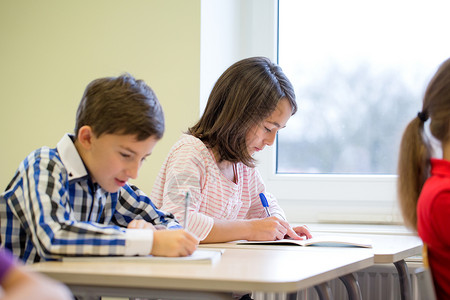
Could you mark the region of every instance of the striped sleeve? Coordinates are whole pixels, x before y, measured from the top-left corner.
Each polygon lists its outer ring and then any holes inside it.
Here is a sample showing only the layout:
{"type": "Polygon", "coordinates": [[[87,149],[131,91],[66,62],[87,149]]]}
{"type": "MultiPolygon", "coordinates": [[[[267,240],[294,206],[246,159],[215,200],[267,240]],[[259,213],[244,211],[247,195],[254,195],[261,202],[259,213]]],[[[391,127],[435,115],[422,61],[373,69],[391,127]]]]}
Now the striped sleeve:
{"type": "Polygon", "coordinates": [[[259,196],[260,193],[264,193],[268,201],[269,209],[271,216],[276,216],[283,220],[287,220],[285,214],[283,210],[278,203],[274,195],[266,191],[264,183],[261,176],[259,172],[256,168],[251,168],[253,169],[248,169],[247,182],[248,180],[248,190],[254,192],[250,192],[251,198],[251,205],[246,217],[247,219],[260,218],[266,218],[266,213],[261,203],[259,196]]]}
{"type": "Polygon", "coordinates": [[[202,188],[206,179],[207,173],[207,168],[201,152],[207,149],[191,143],[178,143],[172,150],[162,167],[157,179],[155,182],[151,196],[162,210],[172,212],[181,225],[185,225],[185,204],[186,192],[190,192],[190,198],[188,212],[188,230],[202,240],[208,235],[214,224],[213,218],[200,212],[202,205],[202,188]]]}

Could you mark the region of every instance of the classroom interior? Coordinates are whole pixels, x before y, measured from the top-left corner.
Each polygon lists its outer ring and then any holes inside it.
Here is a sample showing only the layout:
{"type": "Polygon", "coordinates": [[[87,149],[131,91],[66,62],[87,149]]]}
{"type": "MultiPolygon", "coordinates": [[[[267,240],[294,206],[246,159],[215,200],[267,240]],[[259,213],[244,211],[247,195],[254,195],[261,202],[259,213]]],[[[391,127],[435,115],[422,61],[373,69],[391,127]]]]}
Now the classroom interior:
{"type": "MultiPolygon", "coordinates": [[[[166,130],[164,136],[140,170],[138,179],[131,181],[149,194],[155,178],[170,148],[184,131],[198,119],[205,105],[209,92],[218,76],[230,65],[241,58],[260,55],[276,60],[276,31],[272,25],[276,18],[273,12],[277,4],[275,0],[147,0],[125,1],[120,0],[78,1],[43,0],[39,1],[21,0],[2,0],[0,4],[1,70],[0,109],[3,113],[0,123],[3,144],[0,157],[0,190],[5,189],[20,161],[33,150],[45,145],[53,147],[65,133],[73,131],[76,110],[86,84],[97,77],[114,76],[127,72],[139,79],[145,80],[154,90],[164,109],[166,121],[166,130]]],[[[314,231],[336,230],[342,232],[411,235],[410,231],[403,227],[395,203],[389,203],[388,211],[394,211],[390,217],[382,222],[359,222],[363,217],[356,217],[350,222],[339,221],[334,217],[332,224],[320,224],[317,218],[303,218],[293,215],[292,222],[308,223],[314,231]]],[[[395,282],[395,270],[392,266],[380,268],[371,270],[372,274],[391,274],[395,282]]],[[[299,209],[290,198],[280,204],[290,213],[299,209]]],[[[420,255],[412,257],[412,267],[421,265],[420,255]]],[[[264,172],[270,172],[270,167],[262,166],[264,172]]]]}

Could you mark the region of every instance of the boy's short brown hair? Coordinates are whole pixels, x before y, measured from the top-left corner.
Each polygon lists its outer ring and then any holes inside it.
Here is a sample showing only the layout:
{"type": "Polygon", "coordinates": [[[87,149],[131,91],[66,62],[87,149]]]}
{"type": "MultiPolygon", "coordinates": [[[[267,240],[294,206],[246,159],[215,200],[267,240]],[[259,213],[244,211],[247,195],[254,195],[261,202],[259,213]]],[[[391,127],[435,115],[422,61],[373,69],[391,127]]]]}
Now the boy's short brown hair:
{"type": "Polygon", "coordinates": [[[208,147],[217,149],[221,161],[241,162],[250,167],[254,167],[254,160],[248,152],[245,139],[248,130],[255,125],[259,124],[275,110],[279,101],[286,98],[291,106],[293,115],[297,110],[294,90],[292,85],[279,66],[271,62],[267,57],[251,57],[237,62],[228,68],[218,79],[211,92],[204,112],[198,123],[188,129],[190,134],[202,140],[208,147]]]}
{"type": "Polygon", "coordinates": [[[76,116],[75,136],[77,136],[79,129],[83,126],[87,125],[91,127],[95,135],[99,137],[104,134],[135,135],[137,140],[141,141],[153,136],[159,139],[162,138],[165,127],[163,110],[153,90],[143,80],[137,80],[129,74],[125,74],[118,77],[107,77],[94,80],[87,86],[78,108],[76,116]]]}

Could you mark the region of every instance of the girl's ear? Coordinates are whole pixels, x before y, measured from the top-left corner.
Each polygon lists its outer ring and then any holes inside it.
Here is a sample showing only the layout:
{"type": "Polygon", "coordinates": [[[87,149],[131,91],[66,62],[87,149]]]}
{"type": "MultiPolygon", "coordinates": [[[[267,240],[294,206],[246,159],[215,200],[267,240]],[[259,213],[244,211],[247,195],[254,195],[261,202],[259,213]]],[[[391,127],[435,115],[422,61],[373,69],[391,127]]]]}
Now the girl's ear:
{"type": "Polygon", "coordinates": [[[95,139],[95,136],[93,132],[91,127],[87,125],[84,125],[79,129],[77,139],[82,147],[87,150],[89,150],[91,147],[93,140],[94,137],[95,139]]]}

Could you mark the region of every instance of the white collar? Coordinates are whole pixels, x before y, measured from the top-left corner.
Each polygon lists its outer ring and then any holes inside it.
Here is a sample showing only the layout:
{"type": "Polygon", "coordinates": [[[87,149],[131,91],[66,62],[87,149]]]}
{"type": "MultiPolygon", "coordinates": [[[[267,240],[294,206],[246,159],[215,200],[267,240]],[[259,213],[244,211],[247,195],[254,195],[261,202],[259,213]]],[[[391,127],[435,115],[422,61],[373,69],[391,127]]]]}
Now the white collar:
{"type": "Polygon", "coordinates": [[[88,175],[88,173],[82,159],[79,154],[73,142],[70,134],[65,134],[62,138],[57,145],[57,150],[66,169],[67,169],[69,177],[69,181],[80,179],[88,175]]]}

